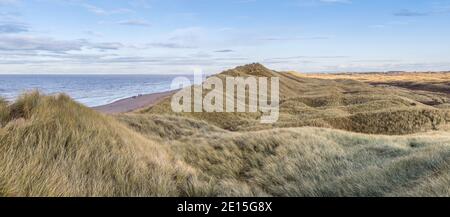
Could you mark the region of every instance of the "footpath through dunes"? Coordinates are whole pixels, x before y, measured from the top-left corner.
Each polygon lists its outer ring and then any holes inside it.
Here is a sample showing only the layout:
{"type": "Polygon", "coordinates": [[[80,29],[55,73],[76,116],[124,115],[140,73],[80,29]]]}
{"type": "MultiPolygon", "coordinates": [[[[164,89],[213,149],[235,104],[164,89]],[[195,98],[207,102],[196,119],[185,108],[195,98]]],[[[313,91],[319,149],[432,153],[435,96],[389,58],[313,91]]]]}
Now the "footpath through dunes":
{"type": "Polygon", "coordinates": [[[0,103],[0,195],[5,196],[450,196],[450,132],[432,132],[413,135],[397,136],[368,135],[329,129],[308,127],[277,129],[249,132],[229,132],[205,121],[187,117],[152,114],[123,114],[116,116],[105,115],[78,104],[65,95],[43,96],[37,93],[29,93],[11,104],[0,103]]]}
{"type": "MultiPolygon", "coordinates": [[[[174,154],[181,156],[189,164],[201,171],[201,175],[214,183],[214,195],[223,196],[388,196],[450,196],[450,145],[450,134],[446,132],[437,132],[411,136],[372,136],[329,129],[308,127],[266,130],[251,132],[221,132],[214,129],[208,133],[204,127],[174,140],[170,132],[168,135],[146,131],[140,126],[135,129],[151,139],[158,137],[172,149],[174,154]]],[[[173,131],[184,131],[183,127],[174,127],[173,131]]],[[[163,126],[172,124],[162,122],[157,123],[163,126]]],[[[180,122],[186,122],[185,118],[179,116],[180,122]]]]}
{"type": "Polygon", "coordinates": [[[170,108],[170,97],[152,107],[139,112],[141,113],[179,115],[205,121],[226,130],[237,131],[252,131],[265,129],[309,126],[339,129],[348,131],[375,134],[385,134],[394,135],[409,134],[434,130],[450,130],[450,107],[444,106],[450,103],[449,97],[440,93],[429,92],[425,94],[419,91],[401,89],[397,88],[376,86],[350,79],[324,79],[299,75],[294,73],[272,71],[259,64],[250,64],[222,72],[215,76],[225,81],[225,76],[242,77],[280,77],[280,118],[275,124],[269,125],[260,124],[261,113],[190,113],[174,114],[170,108]]]}

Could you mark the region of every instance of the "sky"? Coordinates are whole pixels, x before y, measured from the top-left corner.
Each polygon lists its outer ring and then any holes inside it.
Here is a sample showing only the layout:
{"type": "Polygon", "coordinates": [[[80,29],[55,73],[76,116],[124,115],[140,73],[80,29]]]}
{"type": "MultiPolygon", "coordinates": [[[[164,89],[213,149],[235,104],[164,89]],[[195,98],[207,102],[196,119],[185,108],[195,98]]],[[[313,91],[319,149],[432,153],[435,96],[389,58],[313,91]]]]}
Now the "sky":
{"type": "Polygon", "coordinates": [[[301,72],[356,72],[379,71],[450,71],[450,0],[93,0],[0,0],[0,74],[84,74],[185,74],[200,69],[207,73],[214,73],[243,64],[258,62],[276,70],[293,70],[301,72]]]}

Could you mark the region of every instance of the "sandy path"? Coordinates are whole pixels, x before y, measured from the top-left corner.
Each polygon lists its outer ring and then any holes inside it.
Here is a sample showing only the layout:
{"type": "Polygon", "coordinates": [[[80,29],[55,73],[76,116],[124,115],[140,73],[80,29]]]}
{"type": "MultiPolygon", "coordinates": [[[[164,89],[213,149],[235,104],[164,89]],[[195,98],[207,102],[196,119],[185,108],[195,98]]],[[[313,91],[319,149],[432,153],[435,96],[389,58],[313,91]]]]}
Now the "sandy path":
{"type": "Polygon", "coordinates": [[[111,114],[123,113],[133,111],[144,108],[152,106],[175,93],[177,90],[170,91],[159,93],[149,94],[137,96],[132,97],[124,99],[105,105],[93,107],[93,109],[104,113],[111,114]]]}

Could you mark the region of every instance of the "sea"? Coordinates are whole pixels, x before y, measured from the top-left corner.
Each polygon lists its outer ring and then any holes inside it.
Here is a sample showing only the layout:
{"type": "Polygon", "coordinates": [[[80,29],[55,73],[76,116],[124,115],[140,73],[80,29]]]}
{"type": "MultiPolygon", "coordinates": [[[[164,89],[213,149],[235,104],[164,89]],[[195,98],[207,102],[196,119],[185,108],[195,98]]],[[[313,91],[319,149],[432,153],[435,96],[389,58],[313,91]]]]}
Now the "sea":
{"type": "MultiPolygon", "coordinates": [[[[148,94],[162,92],[171,90],[171,84],[173,79],[180,75],[151,75],[0,75],[0,97],[12,101],[25,92],[34,90],[38,90],[46,94],[52,94],[63,93],[67,94],[75,100],[87,106],[91,107],[108,104],[118,100],[142,94],[148,94]]],[[[193,77],[184,76],[193,82],[193,77]]]]}

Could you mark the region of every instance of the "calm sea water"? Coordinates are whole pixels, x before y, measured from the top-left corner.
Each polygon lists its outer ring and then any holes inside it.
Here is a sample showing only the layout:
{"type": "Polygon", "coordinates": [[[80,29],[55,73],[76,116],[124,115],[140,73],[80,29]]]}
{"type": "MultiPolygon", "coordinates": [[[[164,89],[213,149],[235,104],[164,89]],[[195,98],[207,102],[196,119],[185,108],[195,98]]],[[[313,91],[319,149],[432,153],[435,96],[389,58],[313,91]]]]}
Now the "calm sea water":
{"type": "Polygon", "coordinates": [[[107,104],[117,100],[141,94],[156,93],[170,90],[171,83],[173,78],[178,77],[173,75],[0,75],[0,96],[9,100],[14,99],[23,92],[37,89],[47,94],[63,93],[67,94],[77,101],[89,106],[95,106],[107,104]]]}

